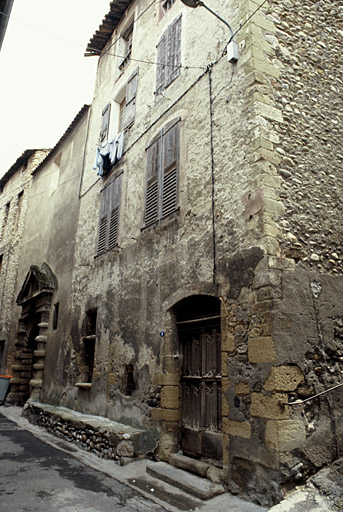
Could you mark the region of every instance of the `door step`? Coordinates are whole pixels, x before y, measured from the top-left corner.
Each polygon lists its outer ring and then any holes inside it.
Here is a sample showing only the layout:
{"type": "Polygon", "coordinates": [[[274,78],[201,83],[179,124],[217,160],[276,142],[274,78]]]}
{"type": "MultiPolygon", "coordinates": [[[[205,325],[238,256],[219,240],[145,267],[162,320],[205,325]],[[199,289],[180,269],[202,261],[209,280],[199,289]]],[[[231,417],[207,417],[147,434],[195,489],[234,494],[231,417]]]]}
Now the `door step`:
{"type": "Polygon", "coordinates": [[[173,454],[169,457],[168,462],[173,466],[195,474],[201,477],[208,479],[214,483],[218,484],[222,483],[223,475],[223,470],[209,463],[195,459],[179,454],[173,454]]]}
{"type": "Polygon", "coordinates": [[[164,462],[156,462],[154,463],[149,463],[146,468],[146,472],[151,476],[183,491],[190,495],[203,500],[208,500],[216,496],[225,492],[225,490],[222,485],[216,484],[204,478],[199,477],[164,462]]]}

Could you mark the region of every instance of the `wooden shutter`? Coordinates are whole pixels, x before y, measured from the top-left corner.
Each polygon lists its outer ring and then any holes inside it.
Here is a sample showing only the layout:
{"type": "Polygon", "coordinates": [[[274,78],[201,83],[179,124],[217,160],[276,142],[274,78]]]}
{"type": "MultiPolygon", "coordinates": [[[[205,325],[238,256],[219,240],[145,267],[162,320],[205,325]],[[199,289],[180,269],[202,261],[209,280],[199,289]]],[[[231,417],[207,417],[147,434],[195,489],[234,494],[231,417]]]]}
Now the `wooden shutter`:
{"type": "Polygon", "coordinates": [[[167,53],[167,49],[168,29],[162,37],[157,45],[157,64],[156,85],[156,89],[155,94],[160,94],[163,90],[165,86],[166,74],[167,53]]]}
{"type": "Polygon", "coordinates": [[[107,104],[103,110],[102,115],[102,121],[100,135],[100,141],[106,140],[108,136],[109,122],[110,118],[110,114],[111,104],[107,104]]]}
{"type": "Polygon", "coordinates": [[[119,220],[120,214],[121,189],[122,183],[122,174],[121,174],[102,190],[102,200],[100,218],[98,236],[97,255],[101,255],[106,251],[114,249],[118,243],[119,220]]]}
{"type": "Polygon", "coordinates": [[[179,149],[179,130],[180,122],[178,121],[170,126],[163,129],[163,165],[162,188],[162,194],[161,217],[163,218],[171,214],[177,209],[178,203],[178,183],[179,149]]]}
{"type": "Polygon", "coordinates": [[[181,67],[181,21],[182,19],[180,15],[168,28],[168,39],[167,58],[166,81],[166,87],[180,74],[181,67]]]}
{"type": "Polygon", "coordinates": [[[125,110],[125,114],[124,118],[123,129],[126,129],[134,123],[136,106],[136,99],[138,83],[138,67],[134,73],[130,76],[126,87],[125,110]]]}
{"type": "Polygon", "coordinates": [[[106,250],[107,244],[108,218],[108,214],[110,206],[110,191],[108,186],[102,192],[101,206],[100,213],[100,217],[98,233],[97,256],[103,254],[106,250]]]}
{"type": "Polygon", "coordinates": [[[145,211],[145,227],[149,226],[159,220],[159,179],[161,164],[161,159],[162,139],[160,134],[159,136],[147,149],[147,181],[146,188],[145,211]]]}

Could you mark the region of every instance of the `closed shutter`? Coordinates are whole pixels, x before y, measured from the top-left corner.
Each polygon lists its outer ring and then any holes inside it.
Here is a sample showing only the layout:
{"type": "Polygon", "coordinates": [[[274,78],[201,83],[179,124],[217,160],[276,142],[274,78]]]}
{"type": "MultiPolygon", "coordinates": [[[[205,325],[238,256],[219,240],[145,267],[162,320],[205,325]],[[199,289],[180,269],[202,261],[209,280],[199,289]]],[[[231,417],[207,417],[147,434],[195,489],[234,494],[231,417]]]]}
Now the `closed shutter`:
{"type": "Polygon", "coordinates": [[[160,94],[163,90],[165,86],[166,67],[167,59],[167,39],[168,31],[166,31],[162,37],[157,45],[157,64],[156,85],[156,89],[155,94],[160,94]]]}
{"type": "Polygon", "coordinates": [[[162,207],[161,216],[163,218],[174,212],[177,208],[178,204],[178,173],[179,151],[179,122],[163,130],[163,154],[162,199],[162,207]]]}
{"type": "Polygon", "coordinates": [[[98,234],[97,255],[100,255],[107,251],[115,248],[118,244],[119,219],[120,215],[121,188],[122,184],[122,173],[121,174],[102,190],[102,199],[98,234]]]}
{"type": "Polygon", "coordinates": [[[181,66],[181,21],[182,19],[180,15],[168,28],[168,50],[166,76],[166,87],[180,74],[181,66]]]}
{"type": "Polygon", "coordinates": [[[108,219],[108,214],[110,206],[110,191],[108,186],[102,192],[101,206],[100,215],[99,227],[98,232],[97,255],[101,255],[106,251],[107,243],[108,219]]]}
{"type": "Polygon", "coordinates": [[[109,213],[108,243],[107,246],[108,250],[114,249],[118,244],[119,217],[120,211],[121,188],[122,180],[122,173],[113,181],[109,187],[111,190],[111,209],[109,213]]]}
{"type": "Polygon", "coordinates": [[[102,115],[102,121],[100,135],[100,141],[106,140],[108,136],[109,122],[110,118],[110,114],[111,104],[107,104],[103,110],[102,115]]]}
{"type": "Polygon", "coordinates": [[[145,212],[145,227],[149,226],[157,221],[159,217],[159,179],[161,164],[161,151],[162,141],[160,135],[147,149],[147,180],[146,189],[145,212]]]}
{"type": "Polygon", "coordinates": [[[138,82],[138,67],[130,77],[126,87],[125,110],[125,117],[123,125],[123,129],[126,129],[134,123],[136,106],[136,101],[138,82]]]}

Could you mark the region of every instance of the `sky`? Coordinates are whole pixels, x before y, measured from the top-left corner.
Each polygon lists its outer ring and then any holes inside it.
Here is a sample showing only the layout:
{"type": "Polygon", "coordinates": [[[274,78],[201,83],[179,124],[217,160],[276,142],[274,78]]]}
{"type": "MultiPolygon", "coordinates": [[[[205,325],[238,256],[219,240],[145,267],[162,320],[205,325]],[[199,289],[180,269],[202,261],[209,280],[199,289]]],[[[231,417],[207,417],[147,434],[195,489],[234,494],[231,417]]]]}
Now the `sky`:
{"type": "Polygon", "coordinates": [[[52,148],[59,140],[84,104],[92,101],[98,57],[84,57],[86,46],[109,10],[110,0],[14,0],[13,6],[4,41],[0,53],[0,177],[10,168],[26,149],[52,148]]]}

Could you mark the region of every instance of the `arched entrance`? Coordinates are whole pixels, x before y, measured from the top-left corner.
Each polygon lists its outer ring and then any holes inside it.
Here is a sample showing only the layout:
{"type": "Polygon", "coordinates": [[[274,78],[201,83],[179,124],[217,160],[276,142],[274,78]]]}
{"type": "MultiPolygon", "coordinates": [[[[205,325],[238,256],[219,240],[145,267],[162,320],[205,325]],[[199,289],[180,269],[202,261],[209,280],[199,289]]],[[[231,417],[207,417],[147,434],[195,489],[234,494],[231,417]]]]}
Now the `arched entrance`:
{"type": "Polygon", "coordinates": [[[49,323],[52,295],[57,286],[56,278],[47,264],[43,264],[40,268],[32,265],[17,299],[17,304],[22,307],[17,334],[15,358],[15,362],[12,368],[11,391],[7,398],[8,402],[22,405],[28,398],[39,399],[39,393],[43,383],[45,360],[45,348],[49,323]]]}
{"type": "Polygon", "coordinates": [[[174,307],[180,347],[181,367],[180,383],[181,395],[180,447],[186,455],[219,463],[222,459],[222,398],[221,375],[221,341],[220,318],[220,300],[215,297],[202,295],[198,295],[184,299],[174,307]]]}

